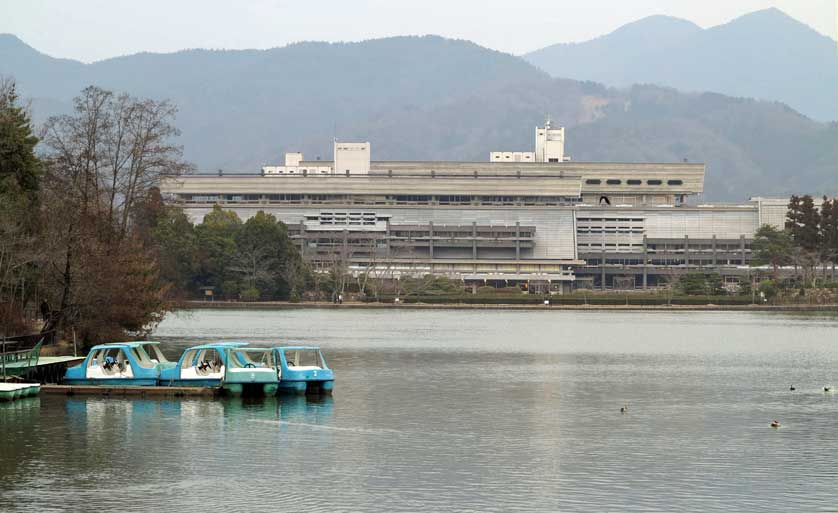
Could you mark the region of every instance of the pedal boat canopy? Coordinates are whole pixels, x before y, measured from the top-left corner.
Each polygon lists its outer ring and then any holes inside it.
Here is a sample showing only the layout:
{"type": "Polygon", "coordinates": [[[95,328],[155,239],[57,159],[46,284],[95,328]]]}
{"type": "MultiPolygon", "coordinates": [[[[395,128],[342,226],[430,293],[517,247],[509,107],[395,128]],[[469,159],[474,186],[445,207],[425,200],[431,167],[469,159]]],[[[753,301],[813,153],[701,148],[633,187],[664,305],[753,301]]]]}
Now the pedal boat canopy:
{"type": "Polygon", "coordinates": [[[159,351],[156,342],[125,342],[123,343],[111,343],[94,346],[81,364],[67,369],[65,373],[65,383],[71,385],[147,386],[156,386],[160,373],[160,368],[172,362],[161,362],[160,358],[165,359],[159,351]],[[146,352],[147,347],[156,350],[153,358],[146,352]]]}

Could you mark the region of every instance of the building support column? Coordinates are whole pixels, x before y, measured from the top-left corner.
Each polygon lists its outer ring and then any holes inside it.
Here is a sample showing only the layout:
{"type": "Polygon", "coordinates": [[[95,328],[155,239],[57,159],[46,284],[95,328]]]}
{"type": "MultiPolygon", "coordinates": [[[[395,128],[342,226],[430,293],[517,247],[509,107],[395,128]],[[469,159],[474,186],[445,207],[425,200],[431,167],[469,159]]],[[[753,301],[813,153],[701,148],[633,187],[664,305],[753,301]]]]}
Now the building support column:
{"type": "Polygon", "coordinates": [[[716,267],[718,263],[717,258],[717,243],[716,236],[715,233],[712,237],[712,263],[713,267],[716,267]]]}
{"type": "Polygon", "coordinates": [[[602,219],[602,232],[601,255],[600,269],[601,275],[601,290],[604,291],[606,290],[606,271],[605,267],[606,265],[606,245],[605,240],[606,226],[607,222],[605,216],[602,219]]]}
{"type": "Polygon", "coordinates": [[[606,291],[606,256],[604,244],[603,244],[601,255],[600,267],[601,283],[601,290],[606,291]]]}
{"type": "Polygon", "coordinates": [[[689,240],[688,235],[685,235],[684,240],[684,262],[686,267],[689,268],[690,263],[689,252],[689,240]]]}
{"type": "Polygon", "coordinates": [[[429,224],[429,255],[431,260],[433,260],[434,256],[434,225],[432,221],[429,224]]]}
{"type": "Polygon", "coordinates": [[[515,231],[516,239],[516,261],[520,261],[520,222],[516,222],[516,233],[515,231]]]}
{"type": "Polygon", "coordinates": [[[477,234],[476,221],[472,223],[472,256],[475,261],[477,258],[477,234]]]}
{"type": "Polygon", "coordinates": [[[741,263],[742,266],[746,265],[746,242],[745,235],[741,235],[740,238],[741,263]]]}
{"type": "Polygon", "coordinates": [[[348,230],[344,229],[343,232],[342,249],[342,253],[341,258],[343,261],[342,263],[348,268],[351,262],[348,240],[348,230]]]}
{"type": "Polygon", "coordinates": [[[391,220],[387,219],[386,224],[386,230],[385,235],[386,239],[385,244],[386,242],[386,254],[387,258],[391,258],[391,226],[390,221],[391,220]]]}
{"type": "Polygon", "coordinates": [[[644,234],[643,239],[643,290],[646,290],[649,286],[649,270],[645,267],[649,265],[649,251],[648,247],[646,243],[646,237],[644,234]]]}
{"type": "Polygon", "coordinates": [[[306,229],[304,221],[301,220],[299,223],[300,237],[300,253],[303,260],[305,260],[307,246],[306,229]]]}

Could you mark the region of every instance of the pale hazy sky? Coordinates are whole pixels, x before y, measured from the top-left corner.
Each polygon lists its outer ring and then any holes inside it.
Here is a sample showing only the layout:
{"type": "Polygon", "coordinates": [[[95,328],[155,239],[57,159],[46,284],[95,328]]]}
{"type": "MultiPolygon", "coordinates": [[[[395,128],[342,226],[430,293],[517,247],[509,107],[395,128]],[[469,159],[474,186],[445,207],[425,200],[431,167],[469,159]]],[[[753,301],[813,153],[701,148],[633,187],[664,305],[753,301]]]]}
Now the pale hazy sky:
{"type": "Polygon", "coordinates": [[[434,34],[471,40],[487,47],[518,54],[555,43],[585,40],[611,31],[625,23],[653,14],[665,14],[688,19],[704,27],[722,24],[745,13],[769,7],[777,7],[832,38],[836,37],[836,0],[407,0],[15,0],[0,0],[0,32],[13,33],[40,51],[53,56],[73,58],[87,62],[141,51],[170,52],[186,48],[269,48],[305,40],[352,41],[396,35],[434,34]]]}

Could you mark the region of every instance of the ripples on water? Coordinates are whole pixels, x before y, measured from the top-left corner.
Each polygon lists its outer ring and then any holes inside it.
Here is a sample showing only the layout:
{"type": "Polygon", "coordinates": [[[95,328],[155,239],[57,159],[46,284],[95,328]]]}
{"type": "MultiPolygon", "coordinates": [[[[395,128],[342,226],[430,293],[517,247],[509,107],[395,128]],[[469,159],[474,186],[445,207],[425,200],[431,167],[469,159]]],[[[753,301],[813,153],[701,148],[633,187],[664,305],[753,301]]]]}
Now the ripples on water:
{"type": "Polygon", "coordinates": [[[168,319],[155,334],[172,358],[188,345],[211,340],[246,339],[261,344],[288,342],[321,344],[337,376],[336,396],[318,401],[296,397],[259,400],[132,400],[44,396],[0,405],[0,511],[389,511],[836,511],[838,397],[821,391],[824,384],[838,383],[834,317],[729,313],[625,313],[430,311],[399,310],[365,311],[201,311],[168,319]],[[767,427],[773,417],[783,422],[780,430],[767,427]],[[630,412],[622,416],[618,409],[627,402],[630,412]]]}

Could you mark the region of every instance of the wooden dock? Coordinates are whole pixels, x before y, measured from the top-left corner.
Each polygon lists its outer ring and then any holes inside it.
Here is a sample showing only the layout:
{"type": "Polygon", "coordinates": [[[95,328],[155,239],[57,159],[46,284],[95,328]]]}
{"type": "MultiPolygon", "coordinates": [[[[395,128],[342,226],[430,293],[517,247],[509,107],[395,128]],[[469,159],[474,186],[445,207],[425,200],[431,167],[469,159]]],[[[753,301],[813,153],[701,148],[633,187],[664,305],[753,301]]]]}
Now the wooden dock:
{"type": "Polygon", "coordinates": [[[37,363],[32,367],[27,375],[28,378],[41,383],[59,383],[63,379],[66,369],[71,366],[76,365],[84,361],[84,357],[64,356],[41,356],[37,359],[37,363]]]}
{"type": "Polygon", "coordinates": [[[73,385],[56,385],[46,384],[41,386],[41,392],[45,394],[74,395],[88,395],[108,397],[138,397],[142,398],[165,397],[202,397],[211,398],[219,396],[221,392],[220,387],[172,387],[150,386],[107,386],[73,385]]]}

